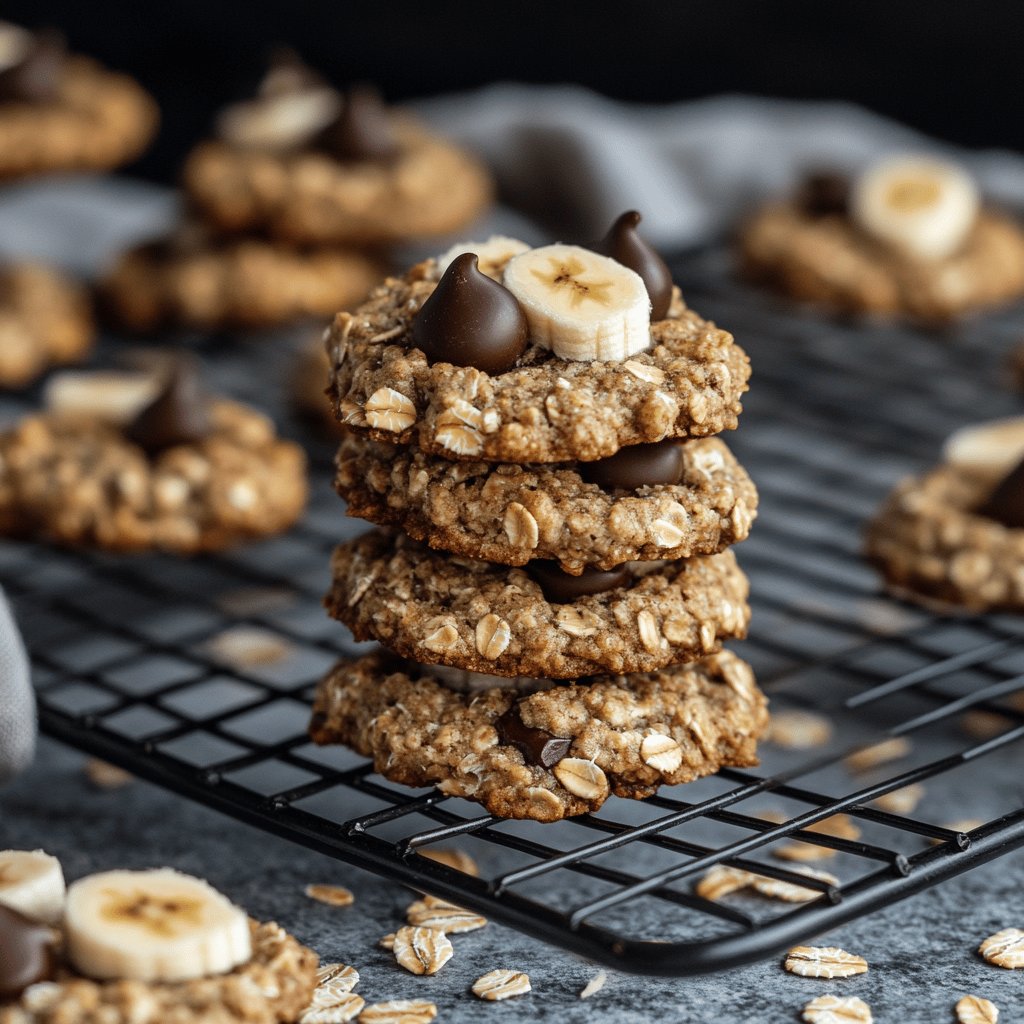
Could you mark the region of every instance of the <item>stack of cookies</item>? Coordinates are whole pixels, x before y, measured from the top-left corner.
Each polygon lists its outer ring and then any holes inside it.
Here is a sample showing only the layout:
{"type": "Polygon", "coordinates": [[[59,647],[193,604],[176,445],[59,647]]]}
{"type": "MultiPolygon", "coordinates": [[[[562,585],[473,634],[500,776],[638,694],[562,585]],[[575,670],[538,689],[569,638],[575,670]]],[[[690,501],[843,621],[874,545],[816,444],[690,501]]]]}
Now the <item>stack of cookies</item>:
{"type": "Polygon", "coordinates": [[[687,308],[664,262],[638,235],[639,213],[621,216],[604,239],[590,248],[560,244],[533,248],[508,237],[460,245],[379,286],[354,314],[339,313],[326,336],[335,414],[347,430],[339,449],[337,486],[351,513],[384,527],[337,547],[327,608],[361,640],[374,639],[387,649],[337,666],[319,687],[310,731],[317,743],[343,743],[374,759],[376,770],[393,781],[475,800],[496,816],[552,821],[598,809],[610,794],[636,798],[713,773],[725,765],[751,765],[767,720],[766,703],[747,664],[722,648],[722,640],[746,635],[748,584],[728,547],[746,537],[757,509],[754,485],[716,433],[735,427],[749,374],[748,358],[729,335],[687,308]]]}

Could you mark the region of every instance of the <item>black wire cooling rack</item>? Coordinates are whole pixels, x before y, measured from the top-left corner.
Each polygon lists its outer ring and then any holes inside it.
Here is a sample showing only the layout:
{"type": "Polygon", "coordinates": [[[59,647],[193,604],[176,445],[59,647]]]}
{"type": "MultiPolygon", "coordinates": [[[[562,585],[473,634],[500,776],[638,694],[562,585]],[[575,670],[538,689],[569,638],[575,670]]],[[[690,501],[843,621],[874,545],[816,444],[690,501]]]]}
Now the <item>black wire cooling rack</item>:
{"type": "MultiPolygon", "coordinates": [[[[734,647],[753,664],[776,712],[812,710],[833,724],[829,743],[802,752],[766,742],[760,771],[731,770],[640,803],[612,798],[600,813],[552,825],[504,822],[463,801],[391,785],[353,754],[313,746],[304,734],[314,683],[337,658],[361,648],[320,609],[331,546],[362,527],[347,520],[329,485],[329,444],[304,433],[315,453],[314,498],[304,521],[288,535],[219,556],[187,561],[161,557],[120,558],[11,542],[0,544],[0,579],[11,596],[33,657],[42,725],[46,733],[258,828],[465,905],[545,940],[624,970],[662,974],[701,973],[760,958],[1024,845],[1024,808],[1014,763],[1024,731],[1024,619],[939,615],[888,598],[859,556],[861,524],[896,478],[935,459],[941,440],[955,425],[1019,407],[1000,379],[999,360],[1017,330],[1010,314],[977,322],[942,339],[900,329],[826,323],[731,284],[721,253],[701,253],[678,263],[677,275],[694,307],[732,329],[754,357],[755,377],[742,428],[729,440],[760,486],[763,507],[752,538],[737,551],[752,580],[754,615],[751,638],[734,647]],[[696,881],[720,864],[812,890],[804,903],[788,903],[741,891],[714,902],[696,895],[696,881]],[[479,879],[420,855],[455,843],[475,854],[486,871],[479,879]],[[809,878],[797,863],[775,857],[797,838],[830,854],[809,865],[830,875],[809,878]],[[855,773],[846,757],[885,740],[899,758],[855,773]],[[859,825],[856,840],[806,830],[841,811],[859,825]]],[[[223,387],[288,419],[278,397],[268,402],[265,382],[281,378],[289,346],[219,340],[200,347],[223,387]]]]}

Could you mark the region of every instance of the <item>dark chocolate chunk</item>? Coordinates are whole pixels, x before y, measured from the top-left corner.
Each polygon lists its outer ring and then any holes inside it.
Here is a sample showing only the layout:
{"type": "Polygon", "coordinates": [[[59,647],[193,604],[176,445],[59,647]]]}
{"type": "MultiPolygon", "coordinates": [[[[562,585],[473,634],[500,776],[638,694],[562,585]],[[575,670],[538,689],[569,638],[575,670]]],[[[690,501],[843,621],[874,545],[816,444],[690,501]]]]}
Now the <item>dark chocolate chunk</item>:
{"type": "Polygon", "coordinates": [[[596,251],[610,257],[638,274],[645,284],[652,305],[651,320],[665,319],[671,302],[673,283],[670,270],[659,254],[640,237],[637,229],[642,217],[637,211],[627,211],[616,220],[605,237],[596,247],[596,251]]]}
{"type": "Polygon", "coordinates": [[[1021,462],[999,483],[989,497],[976,511],[978,515],[994,520],[1009,528],[1016,529],[1024,528],[1024,462],[1021,462]]]}
{"type": "Polygon", "coordinates": [[[172,364],[160,391],[151,403],[142,409],[125,429],[125,435],[149,453],[154,454],[176,445],[195,443],[208,435],[211,429],[210,404],[196,362],[190,358],[178,357],[172,364]]]}
{"type": "Polygon", "coordinates": [[[62,33],[52,29],[44,29],[35,35],[28,51],[20,62],[0,72],[0,100],[39,103],[49,102],[56,98],[67,57],[66,43],[62,33]]]}
{"type": "Polygon", "coordinates": [[[624,447],[610,457],[592,462],[579,463],[577,467],[582,478],[599,486],[606,491],[623,490],[633,491],[643,486],[659,484],[678,484],[682,478],[684,469],[682,445],[680,441],[671,439],[659,442],[624,447]]]}
{"type": "Polygon", "coordinates": [[[17,998],[26,987],[41,981],[51,979],[55,970],[54,937],[51,929],[26,917],[12,909],[0,904],[0,1001],[17,998]]]}
{"type": "Polygon", "coordinates": [[[378,92],[369,85],[356,85],[346,91],[338,116],[322,130],[317,140],[320,147],[340,161],[351,162],[371,161],[381,163],[389,162],[398,155],[399,146],[391,125],[386,108],[378,92]]]}
{"type": "Polygon", "coordinates": [[[526,348],[529,329],[527,319],[517,299],[509,290],[480,271],[477,256],[471,252],[457,256],[442,276],[437,286],[414,318],[412,325],[412,343],[424,352],[430,363],[447,362],[459,366],[472,366],[490,374],[500,374],[512,368],[526,348]]]}
{"type": "Polygon", "coordinates": [[[514,746],[520,751],[527,762],[549,769],[560,761],[567,755],[572,743],[572,738],[557,737],[543,729],[528,727],[523,722],[517,705],[513,705],[494,722],[501,743],[514,746]]]}
{"type": "Polygon", "coordinates": [[[835,171],[822,169],[808,173],[800,184],[796,194],[796,204],[802,212],[813,217],[822,217],[832,215],[845,215],[848,209],[850,190],[850,180],[844,175],[835,171]]]}
{"type": "Polygon", "coordinates": [[[556,562],[547,560],[535,560],[527,563],[526,570],[540,587],[546,599],[553,604],[569,604],[579,598],[605,592],[629,584],[633,577],[626,565],[621,565],[610,570],[602,570],[586,566],[581,575],[575,576],[563,571],[556,562]]]}

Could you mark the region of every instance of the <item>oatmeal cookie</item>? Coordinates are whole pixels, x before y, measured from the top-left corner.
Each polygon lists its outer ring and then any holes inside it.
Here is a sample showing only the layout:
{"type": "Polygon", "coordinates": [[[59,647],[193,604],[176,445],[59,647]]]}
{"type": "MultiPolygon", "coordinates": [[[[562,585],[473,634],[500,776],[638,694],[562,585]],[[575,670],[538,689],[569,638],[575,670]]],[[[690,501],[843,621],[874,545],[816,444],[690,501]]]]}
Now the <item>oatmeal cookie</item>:
{"type": "Polygon", "coordinates": [[[265,536],[285,530],[302,514],[307,494],[304,453],[296,444],[278,439],[271,421],[248,406],[218,399],[210,407],[211,426],[207,436],[150,454],[127,436],[123,428],[96,415],[53,412],[31,415],[0,435],[0,522],[9,532],[38,534],[61,544],[93,546],[118,551],[162,550],[183,553],[219,549],[246,539],[265,536]]]}
{"type": "Polygon", "coordinates": [[[730,335],[687,308],[676,289],[666,318],[651,323],[652,347],[621,362],[563,360],[537,344],[529,344],[514,369],[493,376],[474,367],[441,362],[430,365],[424,353],[412,345],[412,319],[437,286],[441,268],[433,258],[415,266],[403,277],[387,279],[356,312],[337,315],[327,342],[332,364],[331,396],[337,418],[349,428],[377,440],[416,444],[423,452],[453,459],[532,463],[587,461],[610,457],[623,446],[660,441],[665,438],[706,437],[736,427],[749,375],[749,360],[730,335]]]}
{"type": "Polygon", "coordinates": [[[100,286],[106,306],[117,323],[126,330],[144,333],[175,326],[203,330],[223,328],[262,329],[306,318],[326,319],[363,299],[379,279],[383,265],[374,258],[359,252],[327,247],[299,248],[256,238],[217,239],[199,227],[187,228],[170,238],[137,247],[122,255],[100,286]]]}
{"type": "Polygon", "coordinates": [[[95,333],[90,303],[84,288],[52,269],[32,264],[15,264],[0,268],[0,387],[14,388],[25,386],[51,366],[74,362],[85,357],[93,345],[95,333]]]}
{"type": "Polygon", "coordinates": [[[606,488],[586,479],[586,469],[574,464],[518,465],[451,461],[424,454],[417,449],[376,442],[348,432],[338,452],[336,486],[352,515],[383,525],[394,525],[434,548],[517,567],[535,559],[556,559],[570,572],[579,573],[585,564],[607,569],[632,560],[674,559],[715,553],[747,537],[757,507],[757,490],[724,443],[716,438],[663,443],[678,462],[678,483],[661,483],[629,490],[606,488]]]}
{"type": "Polygon", "coordinates": [[[1006,303],[1024,295],[1024,233],[1012,219],[990,210],[980,213],[963,246],[950,257],[928,261],[911,259],[865,234],[849,217],[841,213],[817,215],[796,204],[771,205],[754,216],[743,228],[739,241],[739,260],[745,274],[795,299],[814,301],[843,313],[903,316],[928,323],[944,323],[973,309],[1006,303]]]}
{"type": "Polygon", "coordinates": [[[565,678],[605,671],[630,672],[652,671],[717,651],[723,638],[744,636],[749,621],[748,584],[731,551],[669,563],[636,563],[608,573],[598,573],[598,587],[586,593],[587,577],[561,575],[552,563],[531,563],[530,571],[436,553],[402,535],[376,530],[337,547],[332,560],[333,586],[325,601],[331,615],[348,625],[359,640],[374,639],[409,659],[500,675],[565,678]]]}
{"type": "Polygon", "coordinates": [[[334,416],[326,391],[330,371],[330,367],[322,341],[319,335],[297,353],[290,381],[291,399],[298,411],[309,418],[315,426],[332,435],[343,436],[345,432],[334,416]]]}
{"type": "Polygon", "coordinates": [[[726,766],[756,765],[756,741],[767,725],[766,703],[747,664],[727,651],[688,665],[635,676],[602,676],[522,695],[514,689],[495,687],[469,694],[458,693],[438,681],[433,670],[379,652],[337,666],[318,687],[310,731],[319,744],[343,743],[374,760],[376,770],[390,780],[412,786],[437,786],[444,794],[475,800],[496,816],[549,822],[599,809],[610,794],[641,800],[654,794],[659,786],[690,782],[726,766]]]}
{"type": "Polygon", "coordinates": [[[34,984],[15,1002],[0,1005],[0,1024],[167,1024],[278,1024],[295,1021],[310,1004],[316,981],[319,957],[276,924],[250,921],[253,955],[249,961],[226,974],[179,982],[151,983],[136,981],[92,981],[62,970],[54,981],[34,984]]]}
{"type": "Polygon", "coordinates": [[[943,465],[923,476],[903,480],[887,499],[866,531],[866,555],[878,567],[891,585],[931,598],[956,604],[974,610],[997,609],[1024,610],[1024,529],[1008,526],[979,512],[990,497],[996,482],[988,475],[969,472],[962,466],[943,465]]]}

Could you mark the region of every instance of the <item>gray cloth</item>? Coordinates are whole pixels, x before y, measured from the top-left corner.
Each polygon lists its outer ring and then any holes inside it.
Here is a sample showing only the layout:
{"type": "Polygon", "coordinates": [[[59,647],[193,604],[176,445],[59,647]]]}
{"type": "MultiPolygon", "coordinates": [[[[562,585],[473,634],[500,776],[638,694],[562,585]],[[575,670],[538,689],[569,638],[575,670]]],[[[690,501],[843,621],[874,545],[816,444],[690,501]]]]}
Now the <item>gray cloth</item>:
{"type": "Polygon", "coordinates": [[[26,653],[6,599],[0,589],[0,785],[29,764],[32,758],[35,746],[35,707],[26,653]]]}

